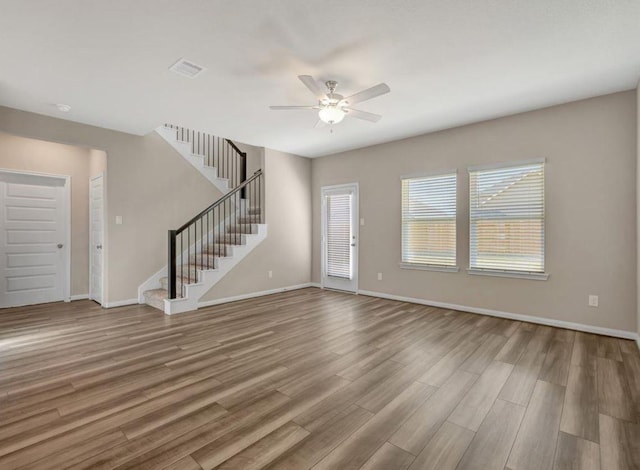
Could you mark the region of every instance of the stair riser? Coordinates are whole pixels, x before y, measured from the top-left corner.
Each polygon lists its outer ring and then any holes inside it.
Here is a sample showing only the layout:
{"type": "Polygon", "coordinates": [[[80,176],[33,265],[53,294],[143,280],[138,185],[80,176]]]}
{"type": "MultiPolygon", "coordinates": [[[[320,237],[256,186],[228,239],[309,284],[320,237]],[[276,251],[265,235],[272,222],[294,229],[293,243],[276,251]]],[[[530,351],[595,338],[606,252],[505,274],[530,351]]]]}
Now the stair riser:
{"type": "Polygon", "coordinates": [[[164,301],[157,299],[149,298],[149,297],[145,295],[144,297],[145,299],[145,303],[163,312],[164,312],[164,301]]]}
{"type": "Polygon", "coordinates": [[[202,253],[209,256],[219,257],[223,257],[231,255],[233,245],[225,244],[221,239],[220,243],[212,243],[203,247],[202,253]]]}
{"type": "Polygon", "coordinates": [[[242,245],[246,243],[246,239],[242,233],[237,233],[235,234],[227,234],[223,236],[219,236],[217,239],[219,242],[230,245],[242,245]]]}
{"type": "Polygon", "coordinates": [[[252,234],[256,232],[255,228],[254,227],[255,224],[239,224],[235,225],[230,225],[226,227],[226,231],[228,234],[237,233],[248,234],[252,234]]]}
{"type": "Polygon", "coordinates": [[[256,215],[250,215],[252,216],[240,217],[236,220],[238,224],[259,224],[261,223],[260,218],[260,216],[256,215]]]}
{"type": "Polygon", "coordinates": [[[224,245],[219,246],[221,247],[213,247],[205,248],[204,253],[205,253],[210,256],[214,256],[215,258],[224,257],[230,256],[231,250],[224,245]]]}
{"type": "MultiPolygon", "coordinates": [[[[189,274],[186,269],[182,271],[183,277],[180,276],[180,268],[178,265],[177,270],[177,280],[176,289],[179,290],[184,282],[185,285],[197,283],[197,277],[193,270],[189,276],[187,275],[189,274]]],[[[164,277],[159,280],[163,289],[168,290],[168,277],[164,277]]]]}
{"type": "MultiPolygon", "coordinates": [[[[160,281],[162,289],[168,290],[168,279],[169,278],[165,277],[160,279],[160,281]]],[[[176,292],[178,292],[179,293],[182,287],[182,282],[178,281],[176,287],[176,292]]],[[[191,281],[193,282],[188,282],[184,285],[187,285],[191,283],[195,283],[195,281],[191,281]]]]}
{"type": "Polygon", "coordinates": [[[217,258],[219,257],[214,254],[198,254],[196,255],[191,255],[190,260],[190,264],[197,265],[201,269],[216,269],[217,265],[217,258]]]}

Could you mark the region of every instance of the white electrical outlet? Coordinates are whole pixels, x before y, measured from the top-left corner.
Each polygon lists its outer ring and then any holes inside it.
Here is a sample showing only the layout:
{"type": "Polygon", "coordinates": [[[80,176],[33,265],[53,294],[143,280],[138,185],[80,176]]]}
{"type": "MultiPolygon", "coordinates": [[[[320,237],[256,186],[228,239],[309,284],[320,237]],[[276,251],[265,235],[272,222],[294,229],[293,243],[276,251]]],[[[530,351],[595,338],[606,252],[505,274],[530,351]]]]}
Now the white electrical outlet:
{"type": "Polygon", "coordinates": [[[268,271],[268,277],[271,278],[273,277],[273,271],[269,270],[271,271],[268,271]]]}
{"type": "Polygon", "coordinates": [[[383,275],[380,271],[377,275],[378,282],[379,281],[381,281],[383,279],[383,275]]]}
{"type": "Polygon", "coordinates": [[[365,225],[365,220],[364,218],[360,218],[360,225],[363,226],[365,225]]]}
{"type": "Polygon", "coordinates": [[[121,225],[123,223],[123,219],[122,216],[115,216],[115,222],[117,225],[121,225]]]}
{"type": "Polygon", "coordinates": [[[598,307],[599,303],[599,299],[597,295],[589,295],[588,300],[589,306],[592,307],[598,307]]]}

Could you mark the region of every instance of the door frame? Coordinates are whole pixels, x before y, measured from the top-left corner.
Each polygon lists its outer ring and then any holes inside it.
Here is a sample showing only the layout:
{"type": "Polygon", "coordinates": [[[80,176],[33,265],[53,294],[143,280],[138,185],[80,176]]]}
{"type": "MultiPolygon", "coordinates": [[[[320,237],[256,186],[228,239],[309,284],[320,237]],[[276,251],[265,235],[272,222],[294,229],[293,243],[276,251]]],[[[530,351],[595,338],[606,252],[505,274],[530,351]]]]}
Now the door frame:
{"type": "Polygon", "coordinates": [[[63,181],[63,190],[64,198],[63,207],[64,217],[63,224],[65,228],[64,266],[65,272],[63,276],[63,302],[71,302],[71,238],[71,175],[53,174],[19,170],[0,168],[0,173],[9,174],[19,176],[26,176],[48,178],[55,179],[63,181]]]}
{"type": "Polygon", "coordinates": [[[353,218],[355,222],[353,229],[356,244],[354,252],[353,269],[353,273],[355,280],[355,287],[354,294],[359,294],[359,250],[360,246],[359,231],[359,182],[348,183],[333,185],[328,185],[320,187],[321,211],[321,274],[320,281],[322,289],[325,289],[326,257],[326,202],[324,196],[325,191],[345,189],[354,189],[354,197],[353,201],[354,209],[354,213],[353,218]]]}
{"type": "Polygon", "coordinates": [[[104,171],[89,178],[89,277],[88,298],[97,302],[93,297],[92,296],[92,280],[93,276],[92,259],[92,220],[91,215],[92,209],[91,182],[95,179],[102,178],[102,250],[101,276],[102,284],[102,295],[101,302],[98,302],[101,306],[104,306],[105,292],[105,254],[106,220],[106,212],[105,208],[106,200],[106,173],[104,171]]]}

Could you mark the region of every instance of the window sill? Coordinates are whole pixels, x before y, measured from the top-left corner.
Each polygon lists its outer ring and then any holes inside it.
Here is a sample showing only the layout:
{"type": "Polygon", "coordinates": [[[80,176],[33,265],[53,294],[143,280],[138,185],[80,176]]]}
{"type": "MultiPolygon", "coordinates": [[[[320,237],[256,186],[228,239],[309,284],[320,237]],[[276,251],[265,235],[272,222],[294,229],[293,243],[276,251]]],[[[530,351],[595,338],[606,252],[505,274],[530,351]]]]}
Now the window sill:
{"type": "Polygon", "coordinates": [[[525,279],[546,281],[549,277],[549,273],[531,273],[527,272],[507,271],[490,270],[469,268],[466,273],[473,275],[478,275],[500,277],[512,278],[525,279]]]}
{"type": "Polygon", "coordinates": [[[456,266],[443,266],[422,264],[406,263],[402,262],[398,265],[403,269],[422,270],[426,271],[447,272],[458,272],[459,268],[456,266]]]}

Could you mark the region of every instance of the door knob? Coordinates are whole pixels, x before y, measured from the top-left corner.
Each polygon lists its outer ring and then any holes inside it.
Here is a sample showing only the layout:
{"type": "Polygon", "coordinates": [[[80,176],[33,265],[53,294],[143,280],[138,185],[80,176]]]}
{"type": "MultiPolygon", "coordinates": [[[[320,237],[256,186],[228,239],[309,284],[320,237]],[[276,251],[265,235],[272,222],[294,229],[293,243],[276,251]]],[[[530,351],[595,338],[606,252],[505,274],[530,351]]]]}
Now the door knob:
{"type": "Polygon", "coordinates": [[[98,249],[102,249],[102,245],[100,244],[101,245],[97,245],[96,248],[98,249]]]}
{"type": "Polygon", "coordinates": [[[57,243],[57,248],[59,248],[59,249],[63,248],[64,245],[60,243],[58,245],[57,243]]]}

